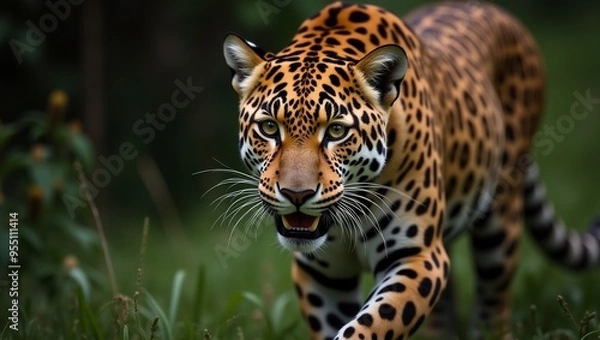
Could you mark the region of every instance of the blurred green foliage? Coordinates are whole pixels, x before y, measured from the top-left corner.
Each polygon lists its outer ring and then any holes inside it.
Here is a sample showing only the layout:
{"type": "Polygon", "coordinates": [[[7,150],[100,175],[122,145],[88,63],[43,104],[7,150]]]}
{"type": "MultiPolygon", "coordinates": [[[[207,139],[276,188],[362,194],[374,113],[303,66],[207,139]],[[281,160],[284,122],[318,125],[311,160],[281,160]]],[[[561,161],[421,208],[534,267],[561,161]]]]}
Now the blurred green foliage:
{"type": "MultiPolygon", "coordinates": [[[[89,139],[82,133],[80,123],[76,121],[67,123],[63,121],[69,99],[64,91],[58,90],[50,93],[47,112],[36,110],[25,112],[20,119],[12,123],[0,126],[0,154],[4,160],[0,164],[0,193],[5,199],[0,207],[3,215],[13,212],[21,212],[19,218],[22,255],[19,260],[25,265],[37,268],[31,272],[51,276],[61,270],[48,264],[61,263],[63,258],[68,255],[69,247],[65,247],[65,242],[76,244],[82,250],[90,252],[97,244],[95,233],[83,226],[65,208],[64,198],[69,195],[78,197],[80,185],[72,163],[77,160],[84,164],[87,169],[93,168],[94,160],[94,151],[89,139]]],[[[3,252],[1,256],[6,259],[7,254],[3,252]]]]}
{"type": "MultiPolygon", "coordinates": [[[[97,271],[87,263],[81,264],[77,256],[93,257],[98,252],[98,239],[95,232],[85,225],[82,218],[75,219],[65,207],[64,197],[79,195],[80,184],[73,166],[73,161],[79,161],[89,169],[94,165],[94,150],[88,138],[82,133],[80,123],[76,121],[64,122],[68,104],[68,96],[63,90],[57,90],[50,93],[46,111],[31,110],[24,113],[17,121],[0,126],[0,154],[3,160],[0,164],[0,213],[3,217],[15,212],[18,228],[14,230],[18,240],[15,254],[21,267],[18,278],[20,295],[10,295],[19,299],[22,308],[28,312],[22,314],[46,326],[54,325],[53,316],[64,314],[64,292],[78,287],[85,298],[90,299],[94,286],[106,284],[97,271]]],[[[2,251],[0,255],[3,263],[13,263],[8,251],[2,251]]],[[[0,235],[0,243],[8,245],[8,232],[0,235]]],[[[8,306],[9,294],[3,294],[0,298],[4,306],[8,306]]],[[[0,314],[5,315],[4,308],[0,314]]]]}

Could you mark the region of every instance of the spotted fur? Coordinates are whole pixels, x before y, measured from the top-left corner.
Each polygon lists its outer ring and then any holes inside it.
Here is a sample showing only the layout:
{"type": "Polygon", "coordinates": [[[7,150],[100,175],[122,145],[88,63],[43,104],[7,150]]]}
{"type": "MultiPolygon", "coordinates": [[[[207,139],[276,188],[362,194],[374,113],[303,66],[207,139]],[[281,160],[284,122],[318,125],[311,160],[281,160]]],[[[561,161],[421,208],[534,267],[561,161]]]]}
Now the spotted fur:
{"type": "Polygon", "coordinates": [[[584,268],[600,263],[600,233],[597,228],[587,233],[568,233],[547,202],[530,154],[532,138],[541,116],[545,90],[545,77],[541,57],[532,37],[520,23],[499,8],[486,4],[446,3],[423,8],[402,19],[376,6],[334,3],[302,23],[289,45],[274,55],[235,35],[226,36],[223,55],[232,71],[232,85],[240,99],[240,149],[243,162],[257,178],[262,209],[274,217],[280,243],[295,252],[292,274],[312,339],[406,339],[422,325],[428,314],[432,332],[453,326],[450,314],[441,315],[451,307],[450,262],[446,249],[455,236],[469,229],[477,278],[477,322],[505,333],[509,325],[509,287],[517,263],[519,242],[526,217],[534,237],[553,258],[571,267],[584,268]],[[377,283],[363,303],[359,291],[359,275],[364,269],[373,274],[377,283]]]}

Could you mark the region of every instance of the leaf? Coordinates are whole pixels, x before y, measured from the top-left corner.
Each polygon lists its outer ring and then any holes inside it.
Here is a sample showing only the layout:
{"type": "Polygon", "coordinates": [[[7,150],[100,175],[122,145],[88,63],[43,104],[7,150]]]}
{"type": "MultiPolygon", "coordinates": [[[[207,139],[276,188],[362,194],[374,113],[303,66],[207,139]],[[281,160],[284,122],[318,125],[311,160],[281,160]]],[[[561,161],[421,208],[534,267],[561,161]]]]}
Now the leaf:
{"type": "Polygon", "coordinates": [[[231,295],[226,304],[219,318],[219,323],[221,324],[225,324],[227,320],[231,319],[234,316],[235,312],[241,303],[244,299],[244,298],[241,293],[237,293],[232,295],[231,295]]]}
{"type": "Polygon", "coordinates": [[[79,306],[80,316],[83,328],[87,332],[92,332],[94,339],[103,339],[103,337],[97,322],[96,318],[91,309],[89,305],[84,297],[83,291],[79,286],[77,289],[77,298],[79,306]]]}
{"type": "Polygon", "coordinates": [[[186,274],[184,270],[178,270],[175,275],[173,281],[170,304],[169,309],[169,322],[173,328],[176,324],[177,309],[178,310],[183,284],[186,274]]]}
{"type": "Polygon", "coordinates": [[[261,310],[264,308],[264,304],[262,300],[261,300],[259,296],[251,292],[246,291],[241,293],[243,298],[247,301],[251,303],[261,310]]]}
{"type": "Polygon", "coordinates": [[[32,250],[35,250],[37,252],[42,252],[46,243],[43,242],[41,236],[42,236],[38,229],[27,225],[27,227],[23,223],[19,229],[19,236],[23,239],[25,243],[32,247],[32,250]]]}
{"type": "Polygon", "coordinates": [[[93,147],[89,139],[85,135],[78,133],[70,133],[68,140],[68,145],[77,159],[81,162],[85,169],[91,170],[94,164],[94,152],[93,147]]]}
{"type": "Polygon", "coordinates": [[[286,315],[285,311],[288,306],[292,300],[292,295],[289,293],[283,294],[277,297],[273,304],[273,306],[270,313],[273,326],[276,330],[276,333],[280,333],[278,329],[284,326],[283,324],[284,318],[286,315]]]}
{"type": "Polygon", "coordinates": [[[46,123],[42,124],[37,124],[31,127],[29,131],[29,140],[32,144],[33,143],[37,141],[42,137],[45,135],[48,130],[48,127],[46,123]]]}
{"type": "Polygon", "coordinates": [[[99,244],[99,240],[97,235],[95,231],[91,229],[84,225],[78,223],[74,220],[72,220],[63,215],[62,217],[56,219],[57,228],[58,227],[64,230],[67,235],[71,238],[82,248],[86,251],[88,251],[92,249],[99,244]]]}
{"type": "Polygon", "coordinates": [[[129,340],[129,333],[127,325],[124,325],[122,335],[122,339],[125,340],[129,340]]]}
{"type": "Polygon", "coordinates": [[[56,177],[56,168],[51,163],[47,162],[43,162],[38,164],[32,164],[30,168],[30,174],[34,184],[38,185],[42,190],[44,195],[43,196],[45,201],[48,202],[52,200],[54,191],[53,188],[53,182],[56,177]]]}
{"type": "Polygon", "coordinates": [[[84,271],[79,267],[75,267],[68,271],[68,276],[75,281],[80,288],[86,301],[89,301],[91,296],[91,286],[89,281],[84,271]]]}
{"type": "Polygon", "coordinates": [[[174,339],[173,335],[172,330],[168,322],[168,319],[164,311],[158,303],[150,293],[144,288],[142,288],[142,291],[146,297],[149,304],[152,310],[157,314],[162,325],[162,328],[165,332],[165,337],[169,340],[174,339]]]}
{"type": "Polygon", "coordinates": [[[198,269],[198,272],[195,293],[193,302],[192,315],[192,323],[197,323],[200,321],[201,313],[204,301],[204,293],[206,281],[206,276],[205,267],[201,265],[198,269]]]}

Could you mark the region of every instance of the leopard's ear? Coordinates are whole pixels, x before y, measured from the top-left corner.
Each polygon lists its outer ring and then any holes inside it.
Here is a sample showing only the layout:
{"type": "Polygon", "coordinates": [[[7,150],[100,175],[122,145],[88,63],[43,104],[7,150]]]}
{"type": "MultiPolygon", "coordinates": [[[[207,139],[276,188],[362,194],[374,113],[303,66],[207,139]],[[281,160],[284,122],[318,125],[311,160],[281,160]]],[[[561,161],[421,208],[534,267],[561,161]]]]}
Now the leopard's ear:
{"type": "Polygon", "coordinates": [[[256,67],[257,66],[266,60],[267,52],[254,44],[234,34],[228,34],[225,38],[223,46],[223,51],[226,62],[232,73],[232,77],[231,82],[233,89],[237,92],[240,97],[243,96],[244,90],[244,81],[248,79],[256,67]]]}
{"type": "Polygon", "coordinates": [[[384,45],[373,50],[366,55],[356,64],[355,69],[359,71],[366,84],[374,93],[375,98],[382,107],[388,109],[398,97],[400,85],[408,69],[408,59],[404,50],[399,45],[384,45]]]}

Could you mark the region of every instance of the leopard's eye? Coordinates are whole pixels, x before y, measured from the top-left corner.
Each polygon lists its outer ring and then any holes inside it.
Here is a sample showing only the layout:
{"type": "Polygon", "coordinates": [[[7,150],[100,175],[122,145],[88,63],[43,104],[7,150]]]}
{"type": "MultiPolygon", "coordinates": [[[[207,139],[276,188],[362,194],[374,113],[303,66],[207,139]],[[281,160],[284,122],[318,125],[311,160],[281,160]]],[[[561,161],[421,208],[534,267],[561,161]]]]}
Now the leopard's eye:
{"type": "Polygon", "coordinates": [[[338,123],[333,123],[327,127],[326,134],[327,139],[334,141],[339,140],[345,137],[349,130],[350,129],[346,126],[338,123]]]}
{"type": "Polygon", "coordinates": [[[271,120],[265,120],[261,122],[260,121],[259,127],[261,131],[265,136],[270,137],[277,137],[279,132],[278,124],[275,121],[271,120]]]}

